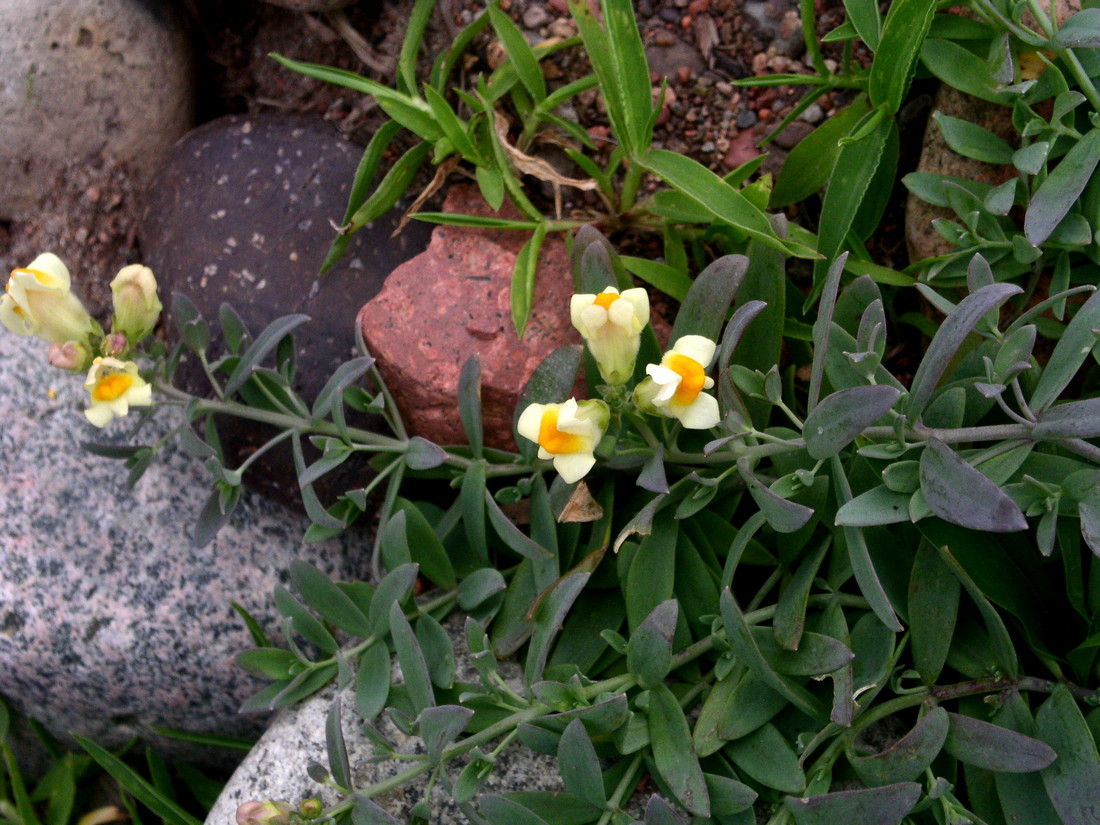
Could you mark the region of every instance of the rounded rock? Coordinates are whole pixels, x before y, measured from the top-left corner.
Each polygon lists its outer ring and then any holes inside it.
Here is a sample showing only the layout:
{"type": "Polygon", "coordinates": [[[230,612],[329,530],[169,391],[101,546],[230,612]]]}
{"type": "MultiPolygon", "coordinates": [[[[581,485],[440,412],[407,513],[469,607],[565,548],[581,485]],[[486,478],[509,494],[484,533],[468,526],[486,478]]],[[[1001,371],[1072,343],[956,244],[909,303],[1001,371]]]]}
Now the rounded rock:
{"type": "MultiPolygon", "coordinates": [[[[112,749],[139,735],[172,757],[216,760],[209,749],[157,735],[157,728],[252,738],[262,732],[264,718],[239,714],[240,705],[264,684],[238,667],[234,656],[255,644],[230,602],[242,604],[274,640],[281,625],[271,595],[295,558],[305,558],[336,579],[360,579],[369,572],[362,534],[351,533],[316,545],[302,542],[308,520],[247,491],[225,529],[204,548],[192,544],[192,528],[213,487],[213,477],[196,461],[166,446],[133,489],[128,489],[124,464],[82,451],[81,442],[114,443],[137,422],[128,420],[97,431],[81,415],[86,402],[81,377],[46,366],[44,343],[0,330],[0,378],[8,388],[0,404],[0,459],[5,469],[5,494],[0,501],[0,694],[63,739],[76,732],[112,749]]],[[[175,409],[164,409],[141,432],[142,443],[151,443],[181,421],[175,409]]]]}
{"type": "Polygon", "coordinates": [[[172,11],[173,4],[135,0],[6,0],[0,6],[0,29],[5,32],[0,51],[0,192],[0,218],[20,218],[34,211],[44,187],[49,187],[65,165],[74,160],[102,156],[125,164],[141,182],[149,179],[177,139],[192,124],[194,103],[192,56],[184,25],[172,11]]]}

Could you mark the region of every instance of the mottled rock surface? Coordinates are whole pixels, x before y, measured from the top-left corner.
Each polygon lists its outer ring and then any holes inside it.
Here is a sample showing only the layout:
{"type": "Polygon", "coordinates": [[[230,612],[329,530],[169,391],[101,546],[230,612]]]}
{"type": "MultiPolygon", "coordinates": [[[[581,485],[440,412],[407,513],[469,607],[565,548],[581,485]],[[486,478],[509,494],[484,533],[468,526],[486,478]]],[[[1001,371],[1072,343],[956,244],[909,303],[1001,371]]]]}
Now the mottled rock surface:
{"type": "MultiPolygon", "coordinates": [[[[996,165],[961,156],[949,148],[934,117],[929,117],[917,171],[927,173],[965,178],[995,185],[1002,183],[1017,174],[1012,167],[996,165]]],[[[917,261],[951,252],[956,248],[936,232],[932,222],[938,218],[957,220],[957,216],[949,209],[930,204],[909,193],[906,208],[905,234],[911,261],[917,261]]],[[[972,97],[944,84],[938,91],[932,111],[964,119],[977,124],[1010,141],[1018,140],[1011,124],[1011,109],[972,97]]]]}
{"type": "MultiPolygon", "coordinates": [[[[327,806],[341,799],[329,788],[311,780],[306,772],[310,762],[327,765],[325,730],[327,718],[334,701],[340,700],[343,727],[354,782],[360,788],[379,781],[411,766],[409,762],[371,762],[372,743],[362,734],[350,688],[336,695],[333,686],[296,707],[280,713],[232,777],[206,819],[207,825],[231,825],[238,805],[251,800],[282,800],[297,806],[303,799],[318,795],[327,806]]],[[[493,773],[483,788],[483,793],[506,793],[512,791],[561,790],[561,783],[554,759],[513,744],[497,758],[493,773]]],[[[411,807],[420,800],[424,784],[422,780],[374,800],[404,823],[411,807]]],[[[431,822],[435,825],[464,825],[469,821],[438,789],[433,799],[431,822]]],[[[455,643],[459,680],[476,682],[478,677],[465,653],[459,622],[448,622],[448,629],[455,643]]],[[[403,735],[383,716],[376,726],[403,753],[424,753],[419,739],[403,735]]],[[[520,681],[519,668],[506,662],[501,671],[516,687],[520,681]]],[[[451,769],[451,781],[456,780],[463,762],[451,769]]]]}
{"type": "MultiPolygon", "coordinates": [[[[568,316],[572,284],[564,243],[559,235],[548,236],[541,250],[532,313],[523,339],[517,339],[511,316],[510,285],[516,257],[530,233],[508,230],[437,226],[426,251],[394,270],[378,295],[363,307],[357,318],[364,336],[412,432],[444,445],[465,442],[457,410],[457,385],[462,366],[473,353],[481,356],[483,415],[488,445],[513,449],[512,428],[514,407],[527,378],[542,359],[559,346],[580,342],[568,316]]],[[[467,214],[490,214],[476,189],[458,185],[450,190],[443,211],[467,214]]]]}
{"type": "MultiPolygon", "coordinates": [[[[5,468],[0,505],[0,694],[61,737],[73,730],[113,748],[137,735],[155,742],[171,755],[195,755],[195,747],[154,736],[153,727],[251,737],[260,734],[264,719],[238,715],[238,706],[263,684],[236,667],[233,656],[252,645],[248,632],[229,604],[237,600],[276,638],[279,624],[270,594],[295,557],[307,558],[338,579],[366,576],[363,538],[353,534],[317,545],[305,545],[301,537],[308,523],[270,501],[246,492],[228,526],[204,549],[191,546],[191,528],[211,488],[210,477],[199,463],[168,447],[131,492],[122,463],[88,455],[79,445],[87,440],[120,442],[137,419],[130,418],[101,431],[86,423],[81,412],[85,402],[80,378],[46,366],[44,343],[0,331],[0,378],[7,390],[0,402],[0,465],[5,468]]],[[[141,439],[153,442],[177,416],[163,409],[141,439]]]]}
{"type": "Polygon", "coordinates": [[[136,0],[5,0],[0,5],[0,191],[0,218],[22,217],[35,208],[43,191],[68,162],[96,156],[126,163],[139,180],[147,180],[165,158],[175,140],[192,125],[194,102],[191,49],[182,20],[173,11],[173,3],[136,0]]]}
{"type": "Polygon", "coordinates": [[[355,316],[359,307],[377,293],[391,270],[426,247],[430,227],[414,222],[398,237],[390,239],[397,217],[392,214],[355,233],[343,259],[323,276],[318,273],[335,234],[332,224],[342,219],[362,148],[342,137],[333,126],[316,117],[288,115],[227,116],[190,132],[176,147],[170,160],[151,185],[139,234],[147,265],[156,273],[164,294],[180,292],[190,297],[207,317],[216,318],[220,304],[230,302],[254,335],[278,316],[298,312],[310,315],[312,322],[295,332],[299,359],[298,390],[306,397],[316,394],[334,368],[352,355],[355,316]]]}
{"type": "MultiPolygon", "coordinates": [[[[356,232],[341,261],[322,276],[318,274],[335,234],[331,222],[340,222],[363,148],[343,138],[331,124],[310,115],[228,116],[195,129],[180,142],[150,188],[139,236],[147,264],[156,272],[167,307],[173,291],[189,296],[205,317],[216,320],[221,303],[231,303],[254,336],[280,315],[306,313],[312,320],[294,331],[297,357],[296,392],[311,402],[335,368],[354,355],[355,312],[380,289],[390,271],[426,247],[431,227],[414,221],[397,238],[390,238],[399,215],[392,213],[356,232]]],[[[271,452],[258,462],[251,482],[283,501],[297,500],[289,447],[271,452]]],[[[265,428],[226,421],[221,433],[229,451],[241,457],[275,433],[265,428]]],[[[338,477],[322,480],[322,493],[363,485],[351,478],[362,471],[362,463],[354,462],[341,468],[338,477]]],[[[181,382],[195,393],[207,393],[209,388],[194,358],[181,374],[181,382]]]]}

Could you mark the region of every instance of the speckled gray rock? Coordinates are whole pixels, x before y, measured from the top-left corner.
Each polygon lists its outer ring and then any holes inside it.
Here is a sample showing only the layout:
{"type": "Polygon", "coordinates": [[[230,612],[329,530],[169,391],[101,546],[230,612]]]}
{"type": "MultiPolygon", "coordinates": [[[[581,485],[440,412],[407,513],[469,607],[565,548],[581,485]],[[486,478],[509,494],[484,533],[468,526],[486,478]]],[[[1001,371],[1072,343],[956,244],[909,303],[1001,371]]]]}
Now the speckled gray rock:
{"type": "MultiPolygon", "coordinates": [[[[192,131],[176,147],[171,158],[150,186],[139,236],[146,263],[156,273],[163,295],[179,292],[192,299],[206,317],[216,319],[222,302],[232,304],[254,335],[281,314],[306,313],[313,320],[294,331],[298,361],[295,390],[310,402],[336,367],[353,355],[355,320],[358,309],[377,293],[392,270],[427,247],[432,227],[414,220],[396,239],[391,237],[398,215],[387,215],[355,233],[342,260],[322,276],[318,274],[335,234],[331,224],[342,220],[350,189],[363,149],[340,135],[332,125],[310,115],[227,116],[192,131]]],[[[289,447],[266,454],[255,470],[264,491],[288,502],[298,495],[291,471],[289,447]]],[[[222,431],[228,451],[242,456],[272,435],[251,425],[222,431]]],[[[362,468],[353,462],[339,469],[330,491],[363,485],[349,479],[362,468]]],[[[182,371],[181,382],[197,393],[208,389],[200,368],[182,371]]],[[[329,489],[324,478],[320,489],[323,495],[329,489]]]]}
{"type": "MultiPolygon", "coordinates": [[[[154,726],[241,736],[259,735],[264,719],[238,715],[238,706],[263,684],[235,666],[234,655],[253,644],[229,601],[240,602],[276,637],[278,627],[270,593],[295,557],[307,558],[338,579],[358,578],[366,574],[362,535],[312,545],[303,545],[304,519],[247,492],[228,526],[204,549],[194,549],[188,536],[211,484],[204,468],[169,447],[131,492],[121,463],[89,455],[80,448],[81,441],[118,439],[127,432],[128,419],[99,432],[83,419],[84,394],[81,379],[45,365],[45,344],[0,330],[0,381],[7,389],[0,401],[0,464],[4,469],[0,507],[0,693],[59,735],[73,730],[115,747],[136,734],[154,740],[168,753],[187,754],[195,747],[152,738],[154,726]]],[[[153,423],[175,419],[170,409],[159,411],[153,423]]],[[[142,436],[152,442],[163,428],[160,423],[142,436]]]]}
{"type": "Polygon", "coordinates": [[[126,163],[139,180],[147,180],[163,160],[176,139],[192,125],[194,102],[191,56],[186,27],[173,11],[174,3],[140,0],[6,0],[0,4],[0,177],[0,218],[22,217],[33,208],[65,163],[101,154],[126,163]]]}
{"type": "MultiPolygon", "coordinates": [[[[304,799],[318,795],[327,806],[341,799],[330,789],[308,778],[307,769],[312,762],[327,765],[325,722],[337,694],[333,686],[298,706],[280,713],[226,785],[206,820],[206,825],[232,825],[237,806],[251,800],[282,800],[296,806],[304,799]]],[[[562,790],[556,760],[513,744],[498,757],[492,774],[483,788],[484,792],[562,790]]],[[[361,732],[350,689],[340,693],[342,722],[355,784],[360,788],[375,783],[409,767],[409,762],[371,763],[372,744],[361,732]]],[[[421,800],[422,781],[382,796],[374,800],[403,822],[411,807],[421,800]]],[[[469,821],[439,789],[433,799],[431,822],[435,825],[465,825],[469,821]]],[[[402,735],[383,715],[376,727],[403,753],[423,753],[418,739],[402,735]]],[[[455,645],[460,679],[476,682],[478,678],[466,655],[457,620],[446,623],[455,645]]],[[[505,662],[500,672],[516,686],[520,682],[519,668],[505,662]]],[[[462,764],[453,769],[452,780],[456,779],[462,764]]]]}

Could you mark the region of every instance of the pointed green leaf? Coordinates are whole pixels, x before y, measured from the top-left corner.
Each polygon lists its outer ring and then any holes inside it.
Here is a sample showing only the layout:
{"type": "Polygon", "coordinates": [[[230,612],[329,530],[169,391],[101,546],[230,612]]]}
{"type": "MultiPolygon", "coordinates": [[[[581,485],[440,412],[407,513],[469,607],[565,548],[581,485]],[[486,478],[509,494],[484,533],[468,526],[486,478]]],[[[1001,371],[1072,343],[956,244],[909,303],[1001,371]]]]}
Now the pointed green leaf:
{"type": "Polygon", "coordinates": [[[807,416],[803,429],[808,452],[813,459],[824,459],[838,453],[867,428],[892,408],[902,393],[895,388],[885,385],[866,385],[841,390],[821,400],[807,416]]]}
{"type": "Polygon", "coordinates": [[[920,458],[921,490],[932,512],[947,521],[970,529],[994,532],[1011,532],[1027,529],[1027,522],[1019,508],[996,484],[949,447],[936,439],[929,439],[920,458]]]}
{"type": "Polygon", "coordinates": [[[692,749],[691,738],[686,719],[678,701],[669,689],[662,684],[651,688],[646,715],[651,733],[651,746],[656,769],[680,804],[691,813],[705,817],[710,815],[710,800],[705,780],[697,758],[692,749]]]}
{"type": "Polygon", "coordinates": [[[1042,771],[1041,775],[1048,794],[1064,825],[1094,825],[1100,812],[1100,759],[1095,742],[1081,712],[1069,691],[1064,685],[1056,685],[1049,699],[1039,708],[1036,717],[1036,734],[1058,754],[1056,760],[1042,771]]]}
{"type": "Polygon", "coordinates": [[[573,719],[566,728],[561,737],[557,752],[558,764],[566,789],[591,805],[601,809],[606,807],[607,801],[601,766],[594,747],[583,723],[578,719],[573,719]]]}
{"type": "Polygon", "coordinates": [[[1056,758],[1056,752],[1047,744],[1004,727],[959,714],[949,713],[950,727],[944,746],[946,751],[961,761],[977,767],[996,772],[1023,773],[1040,770],[1051,764],[1056,758]]]}
{"type": "Polygon", "coordinates": [[[784,806],[792,815],[796,825],[882,825],[899,825],[905,817],[915,807],[923,789],[918,783],[904,782],[873,789],[845,791],[825,794],[806,799],[787,797],[784,801],[784,806]]]}

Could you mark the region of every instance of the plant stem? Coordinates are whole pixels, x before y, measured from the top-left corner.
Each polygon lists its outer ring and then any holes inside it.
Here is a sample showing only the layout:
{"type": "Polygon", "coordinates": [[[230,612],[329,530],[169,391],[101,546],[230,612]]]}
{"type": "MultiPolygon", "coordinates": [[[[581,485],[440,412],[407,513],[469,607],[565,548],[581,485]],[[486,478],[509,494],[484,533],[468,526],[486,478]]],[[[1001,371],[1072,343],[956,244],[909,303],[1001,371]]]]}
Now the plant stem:
{"type": "Polygon", "coordinates": [[[806,50],[811,59],[814,68],[818,75],[829,76],[830,74],[825,64],[822,52],[816,36],[816,29],[815,6],[814,0],[801,0],[800,5],[801,22],[806,50]]]}

